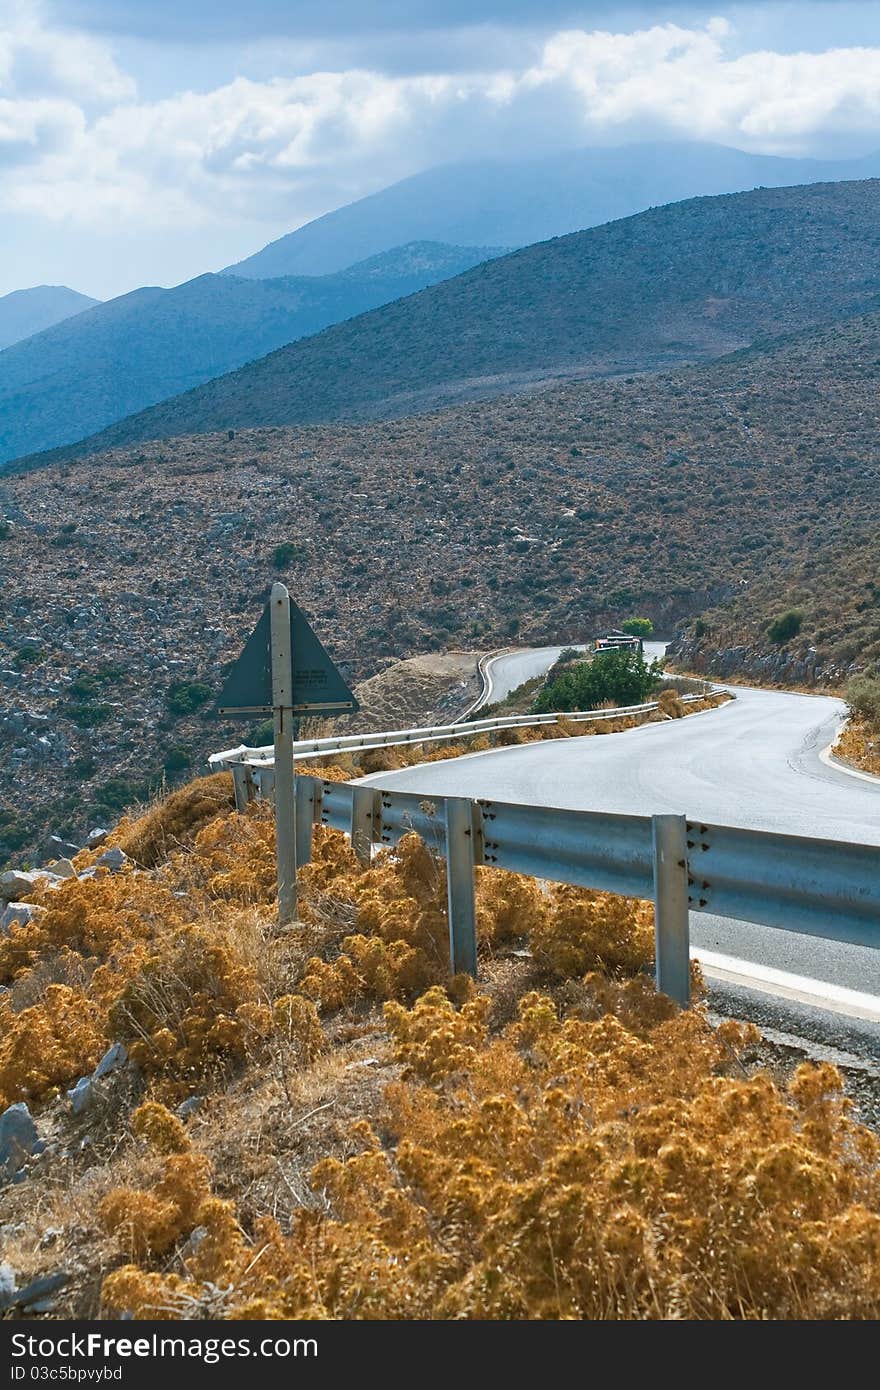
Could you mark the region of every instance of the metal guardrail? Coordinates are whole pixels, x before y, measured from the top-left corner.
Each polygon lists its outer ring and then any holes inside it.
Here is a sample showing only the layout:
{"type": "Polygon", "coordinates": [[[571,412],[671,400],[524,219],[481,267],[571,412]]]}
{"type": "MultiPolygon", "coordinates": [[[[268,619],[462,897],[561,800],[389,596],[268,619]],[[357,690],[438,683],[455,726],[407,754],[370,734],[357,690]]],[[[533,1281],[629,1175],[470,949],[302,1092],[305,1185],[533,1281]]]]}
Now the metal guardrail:
{"type": "Polygon", "coordinates": [[[373,784],[337,783],[305,775],[295,778],[297,864],[310,860],[313,825],[322,824],[347,832],[360,862],[369,863],[374,845],[392,846],[413,830],[447,861],[451,970],[476,974],[477,948],[473,869],[482,864],[546,880],[655,900],[656,985],[685,1007],[689,1004],[689,913],[705,912],[864,946],[880,947],[880,847],[710,825],[681,815],[632,816],[528,806],[481,799],[430,796],[382,789],[373,784]]]}
{"type": "MultiPolygon", "coordinates": [[[[293,745],[294,762],[338,753],[462,738],[508,728],[548,726],[563,720],[574,723],[599,722],[654,712],[659,708],[659,700],[636,705],[603,710],[515,715],[428,727],[295,741],[293,745]]],[[[237,804],[240,810],[253,791],[268,793],[273,787],[274,750],[272,746],[252,747],[242,744],[235,748],[212,754],[208,760],[213,769],[231,769],[235,780],[237,804]]],[[[681,697],[684,702],[699,701],[707,696],[696,694],[681,697]]]]}

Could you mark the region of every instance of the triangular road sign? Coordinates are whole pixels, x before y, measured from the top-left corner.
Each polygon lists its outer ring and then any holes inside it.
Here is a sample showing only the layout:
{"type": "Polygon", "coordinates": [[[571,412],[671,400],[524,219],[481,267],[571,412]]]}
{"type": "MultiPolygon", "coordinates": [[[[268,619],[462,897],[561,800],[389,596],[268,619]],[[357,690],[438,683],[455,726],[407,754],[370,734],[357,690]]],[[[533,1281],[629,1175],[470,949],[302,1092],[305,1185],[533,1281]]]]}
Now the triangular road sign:
{"type": "MultiPolygon", "coordinates": [[[[303,614],[291,599],[290,604],[291,645],[293,660],[293,713],[304,715],[329,715],[358,711],[359,704],[303,614]]],[[[273,712],[272,692],[270,608],[267,604],[252,634],[228,676],[218,701],[218,713],[264,714],[273,712]]]]}

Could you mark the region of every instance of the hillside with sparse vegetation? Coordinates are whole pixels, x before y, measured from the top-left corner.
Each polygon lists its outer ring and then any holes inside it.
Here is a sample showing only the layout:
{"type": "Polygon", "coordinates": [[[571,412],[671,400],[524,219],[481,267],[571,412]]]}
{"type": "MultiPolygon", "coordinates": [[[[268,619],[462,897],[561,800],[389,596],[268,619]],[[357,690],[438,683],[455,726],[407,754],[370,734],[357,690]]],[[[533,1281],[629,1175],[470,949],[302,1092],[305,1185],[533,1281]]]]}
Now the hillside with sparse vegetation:
{"type": "Polygon", "coordinates": [[[0,855],[28,852],[47,827],[71,836],[112,820],[126,805],[253,733],[252,725],[218,721],[211,708],[225,668],[240,650],[275,574],[286,580],[332,654],[354,681],[371,677],[389,661],[428,652],[582,641],[633,616],[649,617],[663,639],[682,624],[674,652],[680,669],[835,689],[880,658],[877,503],[880,487],[880,314],[871,314],[711,364],[659,376],[579,384],[394,422],[258,430],[178,439],[0,479],[0,748],[6,772],[0,795],[0,855]],[[791,610],[801,615],[796,632],[774,641],[769,630],[791,610]]]}
{"type": "Polygon", "coordinates": [[[880,210],[880,180],[867,180],[748,192],[689,200],[531,246],[277,352],[107,429],[78,448],[89,452],[182,434],[333,420],[404,416],[455,401],[491,396],[567,377],[618,376],[721,355],[765,336],[794,331],[877,307],[880,290],[877,223],[880,210]]]}
{"type": "Polygon", "coordinates": [[[94,307],[0,353],[0,467],[19,456],[74,442],[127,415],[242,365],[280,346],[455,275],[497,253],[497,248],[473,248],[423,242],[400,246],[328,276],[286,276],[263,281],[209,273],[167,290],[147,286],[94,307]]]}

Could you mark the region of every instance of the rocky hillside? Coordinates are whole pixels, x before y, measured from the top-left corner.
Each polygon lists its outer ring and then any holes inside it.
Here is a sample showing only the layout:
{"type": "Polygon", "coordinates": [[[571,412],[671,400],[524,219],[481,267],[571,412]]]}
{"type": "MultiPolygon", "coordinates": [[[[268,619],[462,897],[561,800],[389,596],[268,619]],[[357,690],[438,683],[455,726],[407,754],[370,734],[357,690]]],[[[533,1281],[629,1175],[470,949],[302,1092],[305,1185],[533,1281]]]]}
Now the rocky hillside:
{"type": "Polygon", "coordinates": [[[880,459],[867,440],[880,421],[880,410],[871,398],[880,375],[880,316],[873,313],[819,332],[800,334],[769,352],[747,352],[731,360],[730,370],[751,380],[753,391],[768,386],[768,404],[785,412],[791,427],[794,452],[805,464],[804,483],[811,506],[794,530],[801,543],[785,547],[725,600],[683,624],[669,652],[681,667],[720,676],[741,676],[768,684],[837,683],[837,672],[880,667],[880,529],[869,513],[856,522],[852,510],[853,495],[874,488],[876,505],[880,505],[880,459]],[[826,407],[830,415],[823,445],[819,446],[808,422],[826,407]],[[783,377],[792,385],[785,397],[774,386],[783,377]],[[802,438],[793,434],[804,423],[802,438]]]}
{"type": "Polygon", "coordinates": [[[751,192],[677,204],[535,246],[477,267],[450,281],[302,341],[110,428],[86,443],[88,451],[157,438],[222,429],[409,414],[452,400],[494,395],[560,377],[607,376],[657,369],[685,360],[715,357],[768,335],[794,331],[875,307],[880,293],[880,258],[876,228],[880,206],[880,180],[751,192]]]}
{"type": "Polygon", "coordinates": [[[493,248],[469,248],[422,242],[401,246],[329,276],[258,280],[206,274],[173,289],[143,288],[98,306],[0,354],[0,462],[82,438],[113,421],[259,357],[281,345],[455,275],[497,253],[493,248]]]}
{"type": "MultiPolygon", "coordinates": [[[[369,677],[394,658],[435,650],[580,641],[634,613],[652,616],[660,636],[671,636],[676,622],[755,605],[750,639],[763,654],[814,648],[802,678],[839,686],[853,667],[877,658],[880,625],[871,555],[877,536],[880,313],[844,325],[721,362],[659,376],[584,383],[399,421],[364,425],[252,429],[129,448],[6,478],[0,488],[0,626],[2,853],[19,852],[47,827],[79,834],[157,784],[249,734],[249,725],[221,724],[210,715],[211,698],[255,620],[271,577],[284,578],[351,679],[369,677]],[[797,602],[806,612],[795,640],[779,646],[760,630],[797,602]]],[[[717,652],[745,641],[735,629],[702,668],[717,669],[717,652]]]]}

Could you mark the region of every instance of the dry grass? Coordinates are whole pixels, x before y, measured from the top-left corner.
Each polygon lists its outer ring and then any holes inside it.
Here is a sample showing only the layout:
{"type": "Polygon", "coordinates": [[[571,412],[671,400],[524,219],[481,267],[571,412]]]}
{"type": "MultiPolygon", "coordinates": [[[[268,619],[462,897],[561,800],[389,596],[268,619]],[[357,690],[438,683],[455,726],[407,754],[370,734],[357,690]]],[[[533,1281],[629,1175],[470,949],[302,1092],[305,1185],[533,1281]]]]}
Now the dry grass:
{"type": "Polygon", "coordinates": [[[235,805],[231,773],[221,772],[194,781],[166,797],[158,797],[137,819],[124,818],[110,839],[141,867],[152,868],[177,848],[189,845],[200,829],[220,813],[235,805]]]}
{"type": "Polygon", "coordinates": [[[834,746],[834,755],[856,768],[880,777],[880,734],[867,720],[853,719],[848,722],[834,746]]]}

